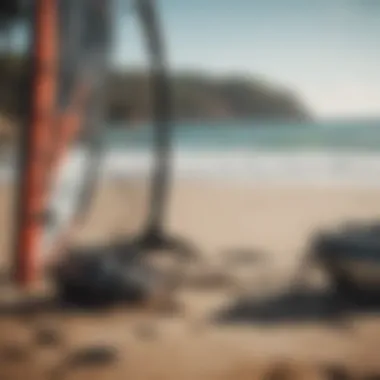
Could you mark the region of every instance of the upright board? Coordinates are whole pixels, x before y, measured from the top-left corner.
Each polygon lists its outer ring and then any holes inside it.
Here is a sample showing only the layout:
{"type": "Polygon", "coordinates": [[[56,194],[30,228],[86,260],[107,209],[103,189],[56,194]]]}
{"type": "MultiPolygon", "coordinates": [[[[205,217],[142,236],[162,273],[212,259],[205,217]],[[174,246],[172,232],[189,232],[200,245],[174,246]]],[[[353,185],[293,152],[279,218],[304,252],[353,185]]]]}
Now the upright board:
{"type": "Polygon", "coordinates": [[[15,238],[16,280],[22,285],[28,285],[34,281],[48,256],[57,250],[72,223],[84,209],[84,204],[91,195],[88,183],[93,184],[95,172],[98,167],[99,141],[104,124],[102,95],[107,68],[111,31],[111,18],[112,0],[35,0],[33,14],[33,41],[31,51],[31,78],[29,98],[29,118],[21,141],[17,207],[18,215],[15,238]]]}

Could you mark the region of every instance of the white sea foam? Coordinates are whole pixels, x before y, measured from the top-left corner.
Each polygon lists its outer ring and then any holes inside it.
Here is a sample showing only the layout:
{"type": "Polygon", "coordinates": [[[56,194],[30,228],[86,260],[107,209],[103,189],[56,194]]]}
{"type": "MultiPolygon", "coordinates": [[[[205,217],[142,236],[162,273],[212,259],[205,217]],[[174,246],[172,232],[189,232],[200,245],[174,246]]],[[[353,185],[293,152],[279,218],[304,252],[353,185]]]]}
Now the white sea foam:
{"type": "MultiPolygon", "coordinates": [[[[317,152],[268,152],[237,151],[204,152],[192,152],[186,151],[173,153],[172,167],[175,178],[182,179],[191,179],[242,181],[258,183],[325,184],[347,184],[361,186],[380,185],[380,153],[342,152],[321,151],[317,152]]],[[[151,153],[144,151],[125,152],[117,151],[110,151],[105,155],[102,165],[101,172],[103,178],[130,178],[147,177],[151,172],[153,165],[153,157],[151,153]]],[[[77,178],[81,160],[83,159],[83,151],[77,150],[70,155],[63,172],[67,180],[77,178]]],[[[7,181],[14,176],[14,166],[11,162],[0,166],[0,180],[7,181]]]]}
{"type": "MultiPolygon", "coordinates": [[[[297,152],[291,153],[234,151],[236,152],[199,152],[193,153],[189,152],[177,153],[173,154],[172,167],[175,178],[183,179],[187,178],[242,181],[260,183],[304,183],[325,184],[380,185],[380,154],[316,152],[297,152]]],[[[154,162],[149,154],[139,153],[122,154],[118,153],[110,153],[104,161],[104,175],[121,177],[136,176],[148,176],[154,162]]]]}

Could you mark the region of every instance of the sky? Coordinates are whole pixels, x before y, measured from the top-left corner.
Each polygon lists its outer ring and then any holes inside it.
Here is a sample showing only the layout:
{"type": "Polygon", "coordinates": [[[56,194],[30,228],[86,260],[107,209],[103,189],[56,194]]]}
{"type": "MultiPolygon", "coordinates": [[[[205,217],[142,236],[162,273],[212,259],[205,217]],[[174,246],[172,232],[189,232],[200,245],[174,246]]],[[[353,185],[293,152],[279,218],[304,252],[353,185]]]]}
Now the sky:
{"type": "MultiPolygon", "coordinates": [[[[264,78],[295,92],[316,116],[325,118],[338,117],[379,117],[380,111],[380,0],[156,0],[158,4],[167,46],[170,67],[175,70],[200,70],[218,75],[231,73],[264,78]]],[[[115,27],[114,62],[119,66],[145,65],[147,61],[139,26],[131,11],[117,9],[115,27]]]]}

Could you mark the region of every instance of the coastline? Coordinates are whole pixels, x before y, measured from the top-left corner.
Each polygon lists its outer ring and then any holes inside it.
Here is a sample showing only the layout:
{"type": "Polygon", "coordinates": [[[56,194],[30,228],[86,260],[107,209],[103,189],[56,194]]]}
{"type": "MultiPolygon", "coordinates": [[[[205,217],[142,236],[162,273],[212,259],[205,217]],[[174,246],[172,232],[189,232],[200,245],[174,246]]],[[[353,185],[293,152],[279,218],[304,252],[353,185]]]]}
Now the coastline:
{"type": "MultiPolygon", "coordinates": [[[[267,185],[290,186],[294,185],[305,186],[331,186],[376,187],[380,187],[380,153],[364,152],[301,151],[295,152],[267,151],[269,150],[253,151],[240,149],[225,151],[188,150],[184,149],[180,151],[173,151],[171,168],[174,179],[187,180],[230,182],[253,184],[258,186],[267,185]]],[[[116,151],[108,151],[102,161],[100,170],[102,179],[106,181],[115,179],[124,180],[142,180],[149,177],[154,166],[152,152],[136,149],[128,152],[116,151]]],[[[85,157],[83,150],[77,149],[72,151],[71,156],[65,162],[62,172],[66,179],[75,181],[78,175],[78,167],[83,164],[85,157]]],[[[14,160],[10,158],[0,164],[0,183],[6,183],[12,181],[16,176],[14,160]]]]}

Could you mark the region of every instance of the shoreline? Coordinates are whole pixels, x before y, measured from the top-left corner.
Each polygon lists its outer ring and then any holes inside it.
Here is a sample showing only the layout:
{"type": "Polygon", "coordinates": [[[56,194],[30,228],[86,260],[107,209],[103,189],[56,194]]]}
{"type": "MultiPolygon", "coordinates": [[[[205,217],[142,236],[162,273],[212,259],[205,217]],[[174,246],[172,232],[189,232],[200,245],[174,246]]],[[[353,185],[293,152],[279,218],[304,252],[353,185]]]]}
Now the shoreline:
{"type": "MultiPolygon", "coordinates": [[[[226,182],[260,185],[291,186],[307,186],[338,187],[343,186],[380,187],[380,154],[354,152],[291,152],[287,153],[264,151],[235,150],[237,151],[174,151],[171,165],[174,180],[190,180],[226,182]]],[[[110,151],[106,153],[102,163],[101,172],[101,180],[142,180],[150,177],[153,167],[152,152],[135,150],[131,152],[110,151]]],[[[62,168],[62,173],[68,182],[78,176],[78,167],[84,163],[85,153],[79,149],[75,149],[62,168]]],[[[11,181],[15,178],[15,167],[13,159],[9,158],[6,163],[0,164],[0,182],[5,183],[11,181]]]]}

